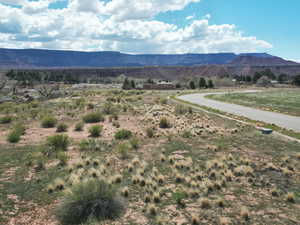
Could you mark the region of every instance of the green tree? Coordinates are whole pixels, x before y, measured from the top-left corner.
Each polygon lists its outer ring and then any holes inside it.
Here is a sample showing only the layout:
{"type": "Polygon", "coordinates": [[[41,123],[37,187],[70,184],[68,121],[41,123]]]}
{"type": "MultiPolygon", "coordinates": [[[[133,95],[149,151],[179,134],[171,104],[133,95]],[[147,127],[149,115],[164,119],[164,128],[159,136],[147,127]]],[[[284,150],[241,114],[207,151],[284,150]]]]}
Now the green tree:
{"type": "Polygon", "coordinates": [[[296,86],[300,86],[300,75],[296,75],[298,76],[294,77],[293,82],[296,86]]]}
{"type": "Polygon", "coordinates": [[[129,78],[125,78],[124,82],[123,83],[122,89],[126,90],[130,90],[131,88],[131,84],[129,80],[127,79],[129,78]]]}
{"type": "Polygon", "coordinates": [[[131,80],[131,88],[134,89],[136,88],[136,85],[134,80],[131,80]]]}
{"type": "Polygon", "coordinates": [[[250,83],[251,81],[252,83],[252,79],[251,76],[246,76],[246,82],[250,83]]]}
{"type": "Polygon", "coordinates": [[[209,80],[208,83],[208,88],[214,88],[214,84],[212,80],[209,80]]]}
{"type": "Polygon", "coordinates": [[[189,85],[190,89],[196,89],[196,87],[194,81],[190,81],[189,85]]]}
{"type": "Polygon", "coordinates": [[[288,81],[288,75],[286,74],[280,74],[277,79],[277,81],[281,84],[286,83],[284,82],[288,81]]]}
{"type": "Polygon", "coordinates": [[[263,76],[260,72],[256,72],[253,77],[253,83],[257,83],[258,80],[263,76]]]}
{"type": "Polygon", "coordinates": [[[205,79],[202,77],[201,77],[199,81],[199,88],[207,88],[207,84],[205,79]]]}

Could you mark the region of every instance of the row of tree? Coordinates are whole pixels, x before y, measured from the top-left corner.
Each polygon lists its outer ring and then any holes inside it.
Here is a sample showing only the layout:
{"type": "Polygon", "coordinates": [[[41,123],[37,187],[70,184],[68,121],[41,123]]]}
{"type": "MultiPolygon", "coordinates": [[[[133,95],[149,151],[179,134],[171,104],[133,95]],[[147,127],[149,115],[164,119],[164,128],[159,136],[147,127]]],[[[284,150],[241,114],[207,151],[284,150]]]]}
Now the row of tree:
{"type": "Polygon", "coordinates": [[[256,73],[252,76],[246,75],[248,76],[239,76],[237,75],[233,77],[239,82],[253,83],[254,84],[263,77],[266,77],[271,80],[276,80],[280,83],[282,84],[287,82],[292,79],[288,75],[283,73],[277,76],[269,69],[266,69],[266,70],[258,72],[254,72],[256,73]]]}
{"type": "Polygon", "coordinates": [[[197,86],[194,80],[193,82],[193,80],[189,82],[189,88],[192,89],[196,89],[198,88],[203,89],[210,88],[214,88],[215,86],[212,80],[211,79],[207,82],[205,78],[201,77],[198,82],[198,84],[197,86]]]}
{"type": "Polygon", "coordinates": [[[128,90],[135,89],[136,87],[135,81],[134,80],[130,80],[127,78],[125,78],[123,83],[122,88],[124,90],[128,90]]]}

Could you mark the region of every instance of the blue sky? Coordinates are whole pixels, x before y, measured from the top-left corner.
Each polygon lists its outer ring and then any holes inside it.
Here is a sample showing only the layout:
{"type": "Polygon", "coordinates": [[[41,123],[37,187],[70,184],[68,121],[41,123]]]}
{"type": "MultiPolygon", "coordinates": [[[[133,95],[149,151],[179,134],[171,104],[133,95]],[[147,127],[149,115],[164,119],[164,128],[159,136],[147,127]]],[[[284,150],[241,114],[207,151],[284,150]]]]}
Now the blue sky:
{"type": "Polygon", "coordinates": [[[34,48],[66,49],[91,51],[112,50],[133,53],[185,53],[190,52],[194,53],[221,52],[266,52],[286,58],[300,61],[300,47],[299,43],[300,37],[300,19],[297,15],[300,11],[300,0],[294,0],[283,1],[275,0],[149,0],[138,1],[134,0],[38,0],[33,1],[25,0],[0,0],[0,9],[3,13],[0,17],[0,47],[34,48]]]}
{"type": "Polygon", "coordinates": [[[202,18],[204,15],[211,14],[211,23],[216,24],[234,24],[247,35],[253,35],[260,39],[270,42],[274,47],[267,52],[288,58],[295,59],[300,59],[300,0],[294,0],[283,1],[275,0],[204,0],[198,3],[193,3],[188,6],[182,11],[164,13],[157,16],[158,20],[173,22],[182,26],[189,22],[189,21],[182,19],[190,15],[194,15],[198,18],[202,18]]]}

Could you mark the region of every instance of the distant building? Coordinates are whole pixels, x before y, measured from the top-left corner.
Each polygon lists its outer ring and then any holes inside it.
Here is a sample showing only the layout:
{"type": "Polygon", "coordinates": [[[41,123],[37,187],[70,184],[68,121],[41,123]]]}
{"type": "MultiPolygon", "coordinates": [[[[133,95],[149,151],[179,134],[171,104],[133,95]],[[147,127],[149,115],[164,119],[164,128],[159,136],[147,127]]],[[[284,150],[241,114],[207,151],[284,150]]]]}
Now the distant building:
{"type": "Polygon", "coordinates": [[[143,89],[148,90],[172,90],[176,89],[176,87],[172,82],[165,80],[161,80],[156,83],[146,83],[143,85],[143,89]]]}

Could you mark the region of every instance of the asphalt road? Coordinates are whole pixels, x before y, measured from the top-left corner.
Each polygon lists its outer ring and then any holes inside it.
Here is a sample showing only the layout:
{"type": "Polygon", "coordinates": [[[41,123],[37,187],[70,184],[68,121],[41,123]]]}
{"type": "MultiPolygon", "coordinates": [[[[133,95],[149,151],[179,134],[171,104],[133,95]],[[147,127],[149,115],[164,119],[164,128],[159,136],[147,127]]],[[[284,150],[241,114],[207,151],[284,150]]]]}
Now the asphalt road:
{"type": "MultiPolygon", "coordinates": [[[[248,107],[238,105],[229,103],[226,103],[206,98],[205,96],[213,94],[227,94],[225,93],[204,93],[202,94],[192,94],[176,97],[179,99],[196,104],[205,106],[236,115],[246,117],[250,119],[258,121],[262,121],[270,124],[274,124],[280,127],[296,131],[296,132],[300,132],[300,117],[292,116],[287,115],[273,112],[265,111],[248,107]]],[[[242,92],[244,93],[258,92],[251,90],[249,91],[242,92]]]]}

